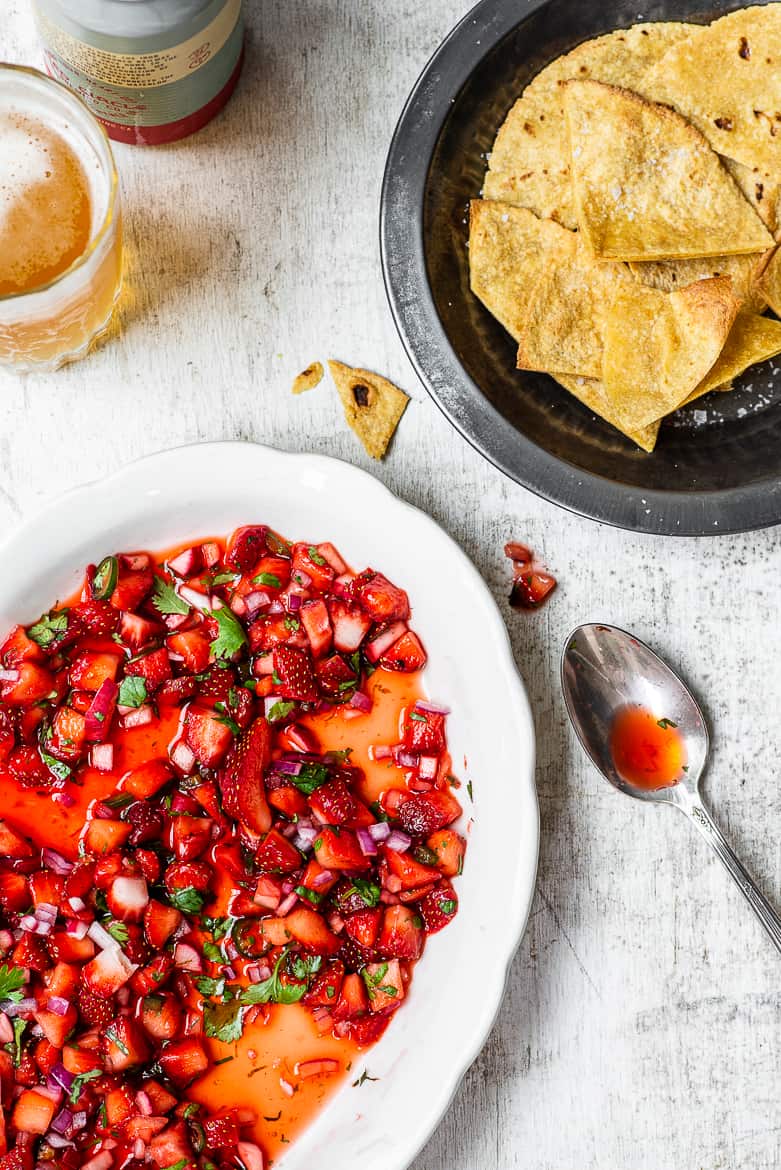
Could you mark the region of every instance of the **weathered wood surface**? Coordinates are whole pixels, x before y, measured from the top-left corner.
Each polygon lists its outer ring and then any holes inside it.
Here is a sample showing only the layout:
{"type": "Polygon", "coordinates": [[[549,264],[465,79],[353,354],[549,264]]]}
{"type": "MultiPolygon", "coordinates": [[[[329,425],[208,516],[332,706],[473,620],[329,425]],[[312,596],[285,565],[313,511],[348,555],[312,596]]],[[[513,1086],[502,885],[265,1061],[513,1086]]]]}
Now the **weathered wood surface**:
{"type": "MultiPolygon", "coordinates": [[[[567,727],[557,680],[558,655],[566,631],[580,620],[599,617],[633,628],[680,668],[703,699],[713,727],[713,761],[706,789],[718,818],[771,897],[781,901],[781,823],[778,606],[781,551],[775,530],[731,539],[665,541],[619,532],[565,514],[504,479],[455,434],[416,381],[394,331],[382,286],[377,245],[377,208],[384,157],[396,114],[429,53],[466,8],[465,0],[250,0],[249,60],[238,93],[224,115],[194,139],[155,152],[118,147],[127,224],[129,286],[119,336],[82,363],[51,377],[0,377],[0,532],[64,489],[146,453],[187,441],[240,437],[341,456],[366,467],[370,463],[343,424],[329,383],[296,400],[288,394],[291,377],[314,358],[332,356],[386,373],[414,396],[388,460],[369,469],[403,497],[430,511],[474,558],[503,607],[535,711],[538,732],[542,841],[538,893],[496,1026],[439,1130],[414,1164],[414,1170],[760,1170],[781,1165],[778,958],[706,847],[672,811],[645,809],[617,796],[588,769],[567,727]],[[509,536],[530,541],[558,575],[561,587],[550,605],[537,615],[513,614],[506,605],[508,571],[501,547],[509,536]]],[[[1,0],[0,57],[32,63],[39,57],[26,0],[1,0]]],[[[470,957],[480,995],[480,955],[470,957]]]]}

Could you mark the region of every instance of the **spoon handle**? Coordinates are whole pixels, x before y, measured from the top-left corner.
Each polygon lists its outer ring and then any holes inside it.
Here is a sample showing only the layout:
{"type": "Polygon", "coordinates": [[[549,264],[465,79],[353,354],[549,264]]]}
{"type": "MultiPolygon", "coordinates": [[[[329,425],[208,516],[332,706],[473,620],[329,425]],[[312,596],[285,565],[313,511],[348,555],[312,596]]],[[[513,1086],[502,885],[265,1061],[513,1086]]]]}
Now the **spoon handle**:
{"type": "Polygon", "coordinates": [[[684,809],[694,824],[716,852],[777,948],[781,953],[781,918],[759,890],[751,877],[706,809],[698,800],[684,809]]]}

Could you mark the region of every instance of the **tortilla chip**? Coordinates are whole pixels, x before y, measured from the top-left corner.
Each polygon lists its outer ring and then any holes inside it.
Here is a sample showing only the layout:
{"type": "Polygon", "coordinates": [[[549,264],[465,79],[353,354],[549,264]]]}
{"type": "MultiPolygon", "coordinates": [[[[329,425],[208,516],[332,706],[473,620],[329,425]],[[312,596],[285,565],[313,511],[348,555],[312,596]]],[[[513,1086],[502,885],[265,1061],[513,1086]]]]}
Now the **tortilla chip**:
{"type": "Polygon", "coordinates": [[[577,228],[577,221],[571,187],[569,148],[562,104],[562,83],[568,79],[588,77],[633,89],[670,47],[687,36],[693,26],[677,23],[649,23],[614,32],[586,42],[553,61],[534,78],[511,109],[494,142],[483,192],[485,198],[526,207],[545,218],[552,218],[568,228],[577,228]]]}
{"type": "Polygon", "coordinates": [[[603,337],[605,311],[619,283],[631,283],[631,278],[623,265],[600,263],[594,260],[576,233],[571,234],[577,245],[560,263],[545,265],[530,295],[519,341],[517,364],[519,368],[597,378],[601,377],[604,344],[603,337]]]}
{"type": "Polygon", "coordinates": [[[719,19],[708,26],[690,31],[690,36],[671,47],[658,63],[650,67],[643,83],[643,92],[657,101],[669,103],[699,128],[719,153],[771,175],[781,174],[781,4],[770,3],[741,9],[719,19]]]}
{"type": "Polygon", "coordinates": [[[745,198],[750,201],[770,232],[775,236],[781,224],[779,213],[781,201],[781,183],[757,168],[750,168],[727,157],[720,156],[722,163],[727,169],[743,193],[745,198]]]}
{"type": "Polygon", "coordinates": [[[734,293],[741,302],[742,307],[752,312],[761,313],[768,303],[759,288],[759,280],[770,252],[736,256],[726,256],[651,262],[631,262],[629,266],[634,276],[645,285],[666,292],[675,291],[699,280],[720,276],[730,276],[734,293]]]}
{"type": "Polygon", "coordinates": [[[590,80],[566,82],[564,100],[571,141],[573,184],[579,225],[596,257],[617,260],[651,260],[726,255],[767,250],[774,243],[771,235],[709,145],[706,139],[680,115],[624,89],[590,80]]]}
{"type": "Polygon", "coordinates": [[[355,369],[334,360],[328,360],[329,369],[342,402],[347,422],[356,434],[372,458],[382,459],[410,398],[387,379],[363,369],[355,369]]]}
{"type": "Polygon", "coordinates": [[[528,210],[490,201],[473,200],[470,205],[469,263],[471,289],[517,342],[526,317],[526,307],[530,292],[547,259],[558,263],[575,248],[575,236],[552,221],[542,220],[528,210]]]}
{"type": "Polygon", "coordinates": [[[781,318],[781,247],[773,255],[765,269],[759,283],[759,287],[767,302],[775,313],[781,318]]]}
{"type": "Polygon", "coordinates": [[[660,426],[659,420],[646,427],[635,430],[625,428],[618,419],[601,381],[587,378],[556,374],[555,380],[592,411],[628,437],[649,454],[654,450],[660,426]]]}
{"type": "Polygon", "coordinates": [[[712,390],[732,388],[724,385],[740,375],[751,366],[781,354],[781,322],[751,313],[741,312],[736,318],[723,349],[714,365],[703,380],[686,401],[690,402],[712,390]]]}
{"type": "Polygon", "coordinates": [[[603,378],[606,392],[623,426],[635,429],[645,426],[674,410],[687,399],[712,368],[723,348],[739,307],[728,278],[720,277],[697,282],[682,290],[667,294],[636,284],[619,285],[606,315],[603,378]]]}
{"type": "Polygon", "coordinates": [[[298,395],[316,387],[322,379],[324,375],[324,366],[318,361],[312,363],[294,379],[291,390],[294,395],[298,395]]]}

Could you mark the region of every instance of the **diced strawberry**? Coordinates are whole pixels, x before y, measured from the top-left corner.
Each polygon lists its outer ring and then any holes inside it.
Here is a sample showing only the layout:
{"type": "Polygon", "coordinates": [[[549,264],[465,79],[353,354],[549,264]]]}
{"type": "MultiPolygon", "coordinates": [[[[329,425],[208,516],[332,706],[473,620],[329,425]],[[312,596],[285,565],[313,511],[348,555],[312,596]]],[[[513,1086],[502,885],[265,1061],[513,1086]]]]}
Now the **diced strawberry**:
{"type": "MultiPolygon", "coordinates": [[[[250,651],[254,654],[270,651],[276,646],[292,641],[295,629],[292,625],[289,617],[281,616],[263,616],[252,622],[248,629],[248,635],[250,651]]],[[[305,641],[302,635],[297,640],[304,646],[305,641]]]]}
{"type": "Polygon", "coordinates": [[[29,1089],[22,1092],[16,1102],[13,1113],[12,1124],[18,1132],[34,1134],[43,1134],[47,1131],[57,1110],[57,1103],[50,1097],[42,1094],[33,1089],[29,1089]]]}
{"type": "Polygon", "coordinates": [[[319,697],[311,659],[307,651],[286,646],[277,646],[274,650],[274,670],[280,681],[277,685],[277,692],[282,698],[303,701],[314,701],[319,697]]]}
{"type": "Polygon", "coordinates": [[[36,641],[29,637],[23,626],[17,625],[10,632],[0,647],[0,661],[7,668],[13,669],[26,661],[32,661],[43,662],[44,656],[41,647],[36,641]]]}
{"type": "Polygon", "coordinates": [[[165,1046],[160,1053],[158,1060],[165,1075],[179,1088],[184,1088],[208,1069],[209,1061],[200,1039],[192,1036],[178,1041],[174,1041],[165,1046]]]}
{"type": "Polygon", "coordinates": [[[8,762],[8,770],[17,782],[23,786],[31,788],[48,786],[53,783],[55,778],[44,763],[37,748],[29,746],[15,748],[11,753],[8,762]]]}
{"type": "Polygon", "coordinates": [[[40,1007],[33,1013],[36,1021],[51,1045],[58,1049],[62,1048],[66,1038],[77,1023],[77,1011],[73,1005],[69,1005],[64,1014],[59,1013],[49,1010],[44,1006],[40,1007]]]}
{"type": "Polygon", "coordinates": [[[330,870],[361,870],[369,867],[370,861],[363,854],[353,833],[345,829],[337,830],[323,827],[314,843],[315,857],[323,867],[330,870]]]}
{"type": "Polygon", "coordinates": [[[123,776],[120,785],[122,790],[136,797],[140,800],[149,798],[153,796],[174,778],[174,772],[166,759],[151,759],[132,769],[123,776]]]}
{"type": "Polygon", "coordinates": [[[6,913],[23,912],[30,904],[29,888],[25,877],[22,873],[4,872],[0,874],[0,905],[6,913]]]}
{"type": "Polygon", "coordinates": [[[0,699],[12,706],[32,706],[46,698],[55,687],[53,675],[46,669],[29,661],[25,661],[13,668],[18,674],[18,678],[14,681],[3,681],[0,685],[0,699]]]}
{"type": "Polygon", "coordinates": [[[386,1013],[379,1013],[351,1020],[339,1027],[345,1028],[343,1034],[349,1038],[360,1047],[372,1045],[378,1040],[386,1029],[391,1017],[386,1013]]]}
{"type": "Polygon", "coordinates": [[[259,846],[256,855],[256,862],[260,869],[271,872],[291,873],[300,868],[302,861],[300,853],[275,827],[268,832],[259,846]]]}
{"type": "Polygon", "coordinates": [[[424,938],[423,921],[420,915],[407,906],[401,905],[391,905],[386,908],[377,944],[377,948],[382,955],[388,958],[396,958],[408,960],[417,960],[423,952],[424,938]]]}
{"type": "Polygon", "coordinates": [[[377,939],[383,914],[382,908],[362,910],[349,916],[345,920],[345,929],[348,935],[362,945],[368,948],[373,948],[377,939]]]}
{"type": "Polygon", "coordinates": [[[316,977],[309,991],[304,998],[304,1002],[311,1006],[335,1007],[340,995],[345,973],[344,964],[337,959],[328,963],[316,977]]]}
{"type": "Polygon", "coordinates": [[[30,891],[33,904],[37,907],[42,904],[59,907],[63,897],[64,889],[64,877],[49,870],[41,870],[32,874],[29,879],[30,891]]]}
{"type": "Polygon", "coordinates": [[[234,532],[228,540],[224,560],[227,567],[241,573],[246,573],[253,569],[262,555],[266,550],[266,539],[269,529],[265,526],[256,525],[241,527],[234,532]]]}
{"type": "Polygon", "coordinates": [[[329,651],[333,637],[333,633],[328,610],[325,603],[322,599],[314,599],[303,603],[299,612],[301,620],[308,638],[312,655],[315,659],[323,657],[329,651]]]}
{"type": "Polygon", "coordinates": [[[386,962],[368,964],[363,973],[369,996],[369,1008],[372,1013],[379,1012],[389,1009],[396,1010],[405,996],[405,989],[400,964],[397,958],[386,962]]]}
{"type": "Polygon", "coordinates": [[[291,561],[280,556],[272,555],[265,555],[258,560],[253,567],[252,576],[247,582],[243,591],[245,594],[259,589],[266,590],[278,590],[283,589],[290,583],[291,561]]]}
{"type": "Polygon", "coordinates": [[[121,659],[119,654],[85,651],[76,658],[70,667],[69,674],[70,685],[74,688],[93,692],[97,692],[105,681],[115,682],[121,659]]]}
{"type": "Polygon", "coordinates": [[[351,666],[337,653],[324,660],[315,663],[315,669],[319,686],[325,695],[335,698],[343,698],[350,688],[351,684],[358,684],[358,676],[351,666]]]}
{"type": "Polygon", "coordinates": [[[531,609],[539,607],[556,587],[557,582],[553,576],[534,564],[524,563],[518,566],[514,576],[510,599],[511,607],[531,609]]]}
{"type": "Polygon", "coordinates": [[[327,591],[336,574],[325,558],[318,552],[317,547],[296,542],[293,546],[292,565],[292,578],[295,582],[297,572],[304,572],[311,580],[311,588],[321,592],[327,591]]]}
{"type": "Polygon", "coordinates": [[[448,829],[443,829],[432,834],[426,842],[427,846],[437,857],[437,866],[444,876],[451,877],[457,876],[462,872],[466,846],[465,840],[455,831],[448,829]]]}
{"type": "Polygon", "coordinates": [[[437,754],[446,749],[445,724],[445,714],[420,708],[416,706],[407,713],[403,729],[403,737],[405,745],[411,752],[426,754],[427,753],[437,754]]]}
{"type": "Polygon", "coordinates": [[[358,599],[365,612],[377,623],[399,620],[404,621],[408,619],[410,614],[409,599],[405,591],[395,586],[382,574],[376,573],[358,587],[357,593],[358,599]]]}
{"type": "Polygon", "coordinates": [[[118,876],[113,881],[107,893],[107,904],[113,916],[124,922],[138,922],[142,920],[145,911],[149,903],[149,895],[145,878],[141,877],[118,876]]]}
{"type": "Polygon", "coordinates": [[[310,807],[321,822],[330,825],[345,825],[356,827],[362,824],[372,823],[373,817],[366,807],[351,793],[344,781],[339,776],[316,789],[309,798],[310,807]]]}
{"type": "Polygon", "coordinates": [[[364,1014],[369,1011],[369,1002],[364,981],[360,975],[354,973],[346,975],[343,981],[340,996],[333,1013],[334,1019],[338,1021],[351,1019],[364,1014]]]}
{"type": "Polygon", "coordinates": [[[121,617],[121,638],[124,644],[134,651],[139,650],[155,639],[161,636],[164,628],[157,622],[151,621],[137,614],[123,613],[121,617]]]}
{"type": "Polygon", "coordinates": [[[0,708],[0,766],[6,763],[16,741],[15,725],[13,715],[8,711],[0,708]]]}
{"type": "Polygon", "coordinates": [[[168,637],[167,644],[169,650],[182,657],[184,669],[191,673],[201,673],[208,665],[211,651],[210,642],[198,628],[187,631],[173,634],[168,637]]]}
{"type": "Polygon", "coordinates": [[[156,949],[161,949],[182,923],[182,914],[174,907],[165,905],[157,900],[151,899],[144,913],[144,928],[146,936],[151,946],[156,949]]]}
{"type": "Polygon", "coordinates": [[[372,619],[356,604],[347,602],[337,598],[329,598],[328,608],[333,629],[333,635],[334,645],[337,650],[346,653],[352,653],[360,647],[372,627],[372,619]]]}
{"type": "Polygon", "coordinates": [[[0,1170],[33,1170],[34,1163],[32,1146],[28,1145],[17,1145],[9,1152],[0,1156],[0,1170]]]}
{"type": "Polygon", "coordinates": [[[209,767],[216,767],[221,763],[233,741],[233,733],[222,717],[214,710],[193,704],[188,708],[185,724],[185,741],[202,765],[209,767]]]}
{"type": "Polygon", "coordinates": [[[456,914],[458,907],[458,899],[454,889],[449,881],[441,881],[438,885],[421,899],[418,905],[425,924],[426,932],[430,934],[438,932],[446,926],[456,914]]]}
{"type": "Polygon", "coordinates": [[[107,1069],[116,1073],[146,1062],[150,1054],[149,1044],[138,1023],[128,1016],[117,1016],[101,1034],[105,1061],[107,1069]]]}
{"type": "Polygon", "coordinates": [[[135,972],[130,981],[131,988],[137,995],[142,996],[159,990],[164,985],[175,969],[173,955],[168,952],[161,952],[145,966],[135,972]]]}
{"type": "Polygon", "coordinates": [[[291,785],[284,785],[267,793],[268,803],[289,819],[306,814],[307,808],[306,797],[291,785]]]}
{"type": "Polygon", "coordinates": [[[291,910],[284,920],[287,929],[290,935],[304,946],[318,953],[331,955],[336,953],[340,947],[340,941],[326,925],[322,917],[314,910],[301,905],[291,910]]]}
{"type": "Polygon", "coordinates": [[[338,874],[329,874],[314,858],[310,858],[299,884],[306,889],[311,890],[324,897],[340,880],[338,874]]]}
{"type": "Polygon", "coordinates": [[[438,870],[417,861],[408,853],[400,853],[383,847],[382,851],[390,873],[400,879],[402,889],[409,890],[420,888],[438,881],[440,877],[438,870]]]}
{"type": "Polygon", "coordinates": [[[159,686],[173,677],[171,665],[167,650],[161,647],[133,660],[128,661],[125,666],[125,675],[143,677],[146,683],[148,695],[154,693],[159,686]]]}
{"type": "Polygon", "coordinates": [[[179,861],[191,861],[202,855],[211,843],[212,839],[211,832],[213,823],[210,818],[189,816],[183,813],[173,818],[170,823],[167,835],[167,843],[179,861]]]}
{"type": "Polygon", "coordinates": [[[110,598],[111,605],[117,610],[131,612],[137,609],[151,591],[154,583],[154,575],[151,568],[143,568],[136,571],[126,571],[123,565],[120,569],[117,584],[110,598]]]}
{"type": "Polygon", "coordinates": [[[56,711],[51,724],[51,733],[46,744],[46,749],[49,754],[66,763],[75,763],[82,753],[86,742],[86,720],[83,714],[69,706],[61,706],[56,711]]]}
{"type": "MultiPolygon", "coordinates": [[[[84,1073],[103,1068],[102,1058],[96,1050],[80,1047],[74,1043],[65,1045],[62,1052],[62,1062],[65,1068],[76,1076],[84,1073]]],[[[96,1027],[103,1027],[103,1020],[92,1020],[82,1010],[82,1014],[87,1022],[96,1027]]],[[[106,1025],[112,1017],[111,1012],[112,1005],[105,1000],[101,1001],[104,1011],[108,1008],[109,1014],[105,1019],[106,1025]]],[[[81,989],[79,993],[79,1003],[81,1004],[81,989]]]]}
{"type": "Polygon", "coordinates": [[[149,1097],[156,1114],[164,1114],[170,1112],[177,1104],[177,1098],[167,1090],[156,1080],[151,1079],[143,1081],[142,1086],[149,1097]]]}
{"type": "Polygon", "coordinates": [[[436,790],[410,797],[399,806],[398,816],[405,831],[414,836],[426,836],[450,824],[461,816],[462,810],[458,801],[446,791],[436,790]]]}
{"type": "Polygon", "coordinates": [[[84,963],[91,959],[96,953],[96,946],[88,935],[80,939],[63,931],[54,931],[48,936],[47,943],[48,952],[53,960],[71,963],[84,963]]]}
{"type": "Polygon", "coordinates": [[[104,853],[96,857],[93,862],[93,885],[103,891],[107,891],[116,876],[123,872],[125,868],[122,856],[118,850],[104,853]]]}
{"type": "Polygon", "coordinates": [[[118,820],[97,818],[87,822],[82,838],[84,848],[87,852],[98,855],[112,852],[122,846],[130,835],[132,828],[131,824],[118,820]]]}
{"type": "Polygon", "coordinates": [[[34,851],[30,842],[5,821],[0,820],[0,857],[17,859],[33,856],[34,851]]]}
{"type": "Polygon", "coordinates": [[[232,1110],[226,1113],[206,1119],[202,1123],[208,1148],[211,1150],[223,1147],[234,1147],[240,1139],[240,1132],[236,1112],[232,1110]]]}
{"type": "Polygon", "coordinates": [[[122,1086],[108,1092],[103,1100],[106,1114],[107,1128],[116,1129],[122,1125],[132,1116],[136,1109],[134,1095],[130,1086],[122,1086]]]}
{"type": "Polygon", "coordinates": [[[407,631],[379,658],[379,665],[385,669],[407,672],[414,672],[421,669],[425,666],[427,659],[426,653],[417,635],[411,631],[407,631]]]}
{"type": "Polygon", "coordinates": [[[181,578],[187,578],[199,572],[204,562],[202,546],[194,546],[184,550],[167,561],[168,566],[172,572],[181,578]]]}
{"type": "Polygon", "coordinates": [[[101,951],[84,967],[83,978],[85,985],[92,994],[108,999],[113,996],[125,984],[136,969],[136,965],[132,964],[120,949],[111,947],[101,951]]]}
{"type": "Polygon", "coordinates": [[[238,819],[254,833],[266,833],[270,827],[272,819],[265,792],[264,773],[269,763],[271,748],[271,739],[269,726],[265,718],[259,716],[232,746],[219,777],[225,811],[238,819]]]}
{"type": "Polygon", "coordinates": [[[191,887],[203,893],[209,889],[214,871],[207,863],[196,861],[194,862],[177,862],[169,865],[165,872],[164,881],[166,887],[170,892],[191,887]]]}
{"type": "Polygon", "coordinates": [[[56,996],[71,999],[75,993],[79,980],[79,967],[63,962],[58,962],[47,974],[45,978],[46,989],[48,996],[56,996]]]}
{"type": "Polygon", "coordinates": [[[71,614],[89,633],[96,637],[110,637],[118,628],[120,621],[120,616],[111,604],[107,601],[91,599],[79,603],[72,608],[71,614]]]}
{"type": "Polygon", "coordinates": [[[172,993],[164,992],[150,994],[143,999],[141,1007],[141,1023],[148,1034],[158,1041],[174,1039],[181,1028],[182,1008],[178,999],[172,993]]]}
{"type": "Polygon", "coordinates": [[[219,701],[225,703],[229,701],[230,692],[236,685],[236,675],[232,668],[223,664],[212,664],[205,673],[205,677],[198,681],[198,694],[205,702],[207,706],[219,701]]]}

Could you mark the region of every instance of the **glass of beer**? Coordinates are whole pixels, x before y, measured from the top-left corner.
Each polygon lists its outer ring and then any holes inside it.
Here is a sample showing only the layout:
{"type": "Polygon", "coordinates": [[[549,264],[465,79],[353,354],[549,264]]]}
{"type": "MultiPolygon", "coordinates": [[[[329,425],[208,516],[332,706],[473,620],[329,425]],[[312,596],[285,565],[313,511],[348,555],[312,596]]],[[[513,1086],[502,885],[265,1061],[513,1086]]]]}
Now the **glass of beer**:
{"type": "Polygon", "coordinates": [[[0,364],[22,372],[56,368],[86,354],[94,340],[109,326],[121,284],[122,247],[117,173],[106,133],[81,100],[65,87],[33,69],[0,64],[0,364]]]}

